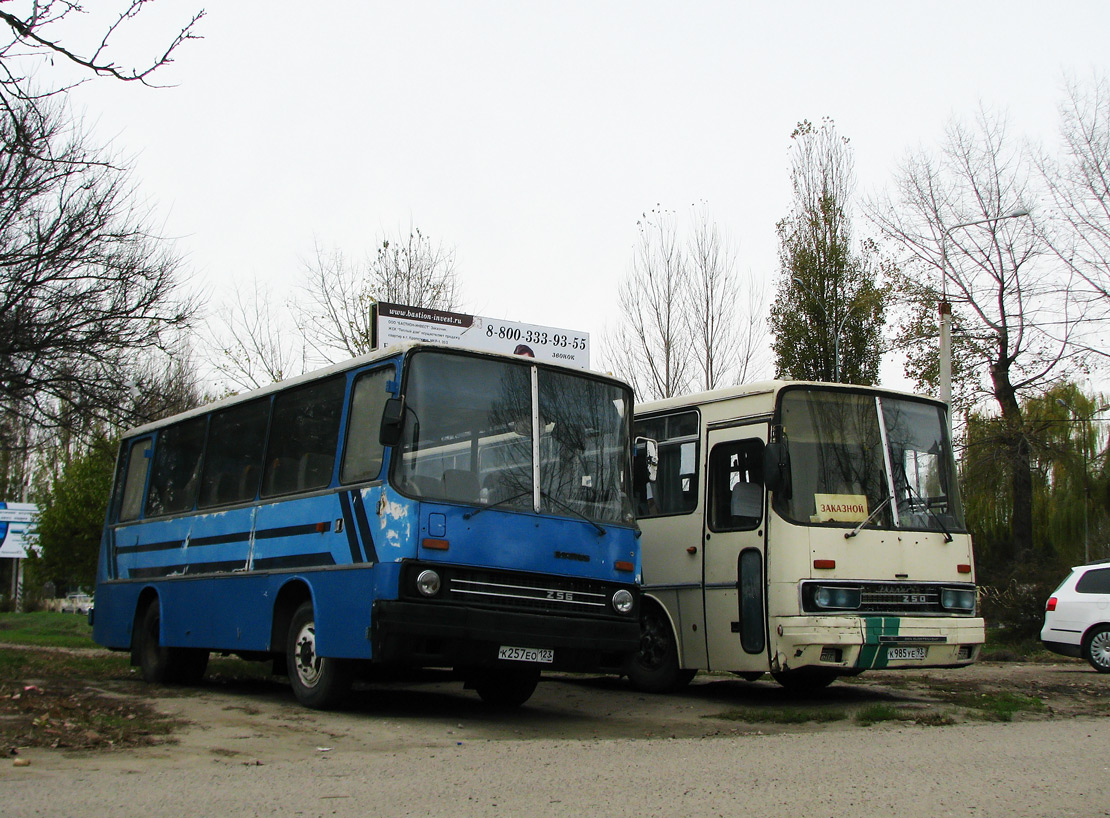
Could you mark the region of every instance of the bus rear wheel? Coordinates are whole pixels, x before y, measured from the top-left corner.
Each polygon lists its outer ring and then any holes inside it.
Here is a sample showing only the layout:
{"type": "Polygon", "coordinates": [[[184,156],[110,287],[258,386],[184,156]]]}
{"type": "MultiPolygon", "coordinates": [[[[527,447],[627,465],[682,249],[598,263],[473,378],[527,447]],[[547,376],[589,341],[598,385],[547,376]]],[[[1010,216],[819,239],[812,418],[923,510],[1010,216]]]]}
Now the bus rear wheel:
{"type": "Polygon", "coordinates": [[[139,619],[134,639],[132,663],[139,665],[144,680],[150,683],[183,684],[188,685],[198,683],[203,677],[207,667],[210,652],[200,649],[166,647],[160,643],[160,604],[155,600],[148,605],[139,619]]]}
{"type": "Polygon", "coordinates": [[[299,702],[308,708],[325,710],[335,708],[344,702],[350,690],[353,679],[348,663],[340,659],[319,656],[316,651],[316,641],[314,612],[311,602],[305,602],[297,608],[292,618],[288,635],[286,655],[288,674],[294,694],[299,702]]]}
{"type": "Polygon", "coordinates": [[[640,691],[654,693],[667,693],[672,692],[688,684],[696,674],[696,670],[679,668],[677,644],[668,619],[656,605],[646,604],[641,615],[641,632],[640,647],[626,665],[625,671],[634,687],[640,691]]]}

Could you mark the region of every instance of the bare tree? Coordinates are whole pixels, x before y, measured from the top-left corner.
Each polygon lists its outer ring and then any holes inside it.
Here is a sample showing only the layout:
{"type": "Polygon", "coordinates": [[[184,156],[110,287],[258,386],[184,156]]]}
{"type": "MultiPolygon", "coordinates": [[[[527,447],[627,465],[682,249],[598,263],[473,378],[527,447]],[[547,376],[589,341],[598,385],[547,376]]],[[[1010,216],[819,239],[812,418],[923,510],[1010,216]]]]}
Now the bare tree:
{"type": "Polygon", "coordinates": [[[621,321],[607,346],[607,355],[617,372],[630,381],[640,399],[655,399],[681,394],[688,386],[691,367],[691,346],[686,313],[689,294],[689,271],[679,238],[674,213],[657,209],[643,215],[638,224],[640,235],[628,272],[620,284],[618,299],[621,321]]]}
{"type": "Polygon", "coordinates": [[[232,300],[217,310],[210,335],[214,338],[214,360],[216,369],[237,387],[250,390],[303,373],[307,367],[307,349],[303,334],[295,329],[293,317],[285,307],[277,308],[270,300],[269,289],[260,287],[258,281],[253,280],[249,291],[237,285],[232,300]]]}
{"type": "MultiPolygon", "coordinates": [[[[1023,399],[1044,389],[1082,360],[1082,353],[1068,343],[1081,318],[1072,311],[1069,279],[1047,257],[1047,247],[1030,219],[999,219],[1022,208],[1032,195],[1026,154],[1008,138],[1005,119],[982,110],[973,125],[952,122],[938,154],[920,153],[907,158],[896,181],[895,192],[869,205],[872,221],[905,253],[901,286],[910,320],[935,309],[943,297],[952,303],[954,337],[959,337],[971,395],[964,395],[963,406],[988,397],[1000,413],[996,436],[984,450],[1003,451],[1012,469],[1012,559],[1032,552],[1032,492],[1029,430],[1022,411],[1023,399]],[[959,229],[954,226],[982,222],[959,229]]],[[[934,340],[917,334],[926,324],[909,320],[901,325],[901,345],[927,346],[935,360],[934,340]]],[[[921,384],[926,373],[919,357],[916,370],[908,372],[921,384]]]]}
{"type": "Polygon", "coordinates": [[[120,395],[135,364],[148,352],[166,349],[169,336],[192,325],[198,304],[180,292],[179,262],[169,245],[157,239],[146,215],[136,208],[128,175],[103,154],[88,147],[77,127],[64,124],[64,108],[39,102],[21,104],[0,121],[0,326],[0,410],[13,412],[42,428],[72,428],[95,417],[109,423],[120,416],[120,395]]]}
{"type": "Polygon", "coordinates": [[[715,223],[710,220],[707,209],[703,206],[697,214],[688,247],[690,304],[689,317],[692,344],[700,376],[700,385],[705,391],[721,386],[738,355],[741,341],[740,327],[734,319],[734,312],[739,301],[739,289],[735,268],[735,255],[715,223]]]}
{"type": "Polygon", "coordinates": [[[691,227],[687,240],[682,239],[675,213],[657,208],[643,215],[637,225],[641,233],[629,269],[618,288],[619,322],[606,338],[604,349],[611,367],[632,383],[643,400],[680,394],[692,388],[711,389],[746,380],[762,365],[765,330],[763,317],[764,289],[751,281],[742,289],[738,275],[735,249],[711,217],[704,203],[691,211],[691,227]]]}
{"type": "MultiPolygon", "coordinates": [[[[1061,157],[1041,153],[1037,161],[1042,180],[1054,205],[1050,239],[1053,251],[1079,278],[1082,283],[1073,290],[1073,295],[1088,300],[1093,314],[1103,321],[1110,316],[1110,81],[1103,75],[1096,75],[1086,84],[1071,79],[1067,84],[1066,97],[1060,108],[1061,157]]],[[[1104,358],[1110,356],[1104,343],[1089,343],[1085,345],[1093,353],[1104,358]]]]}
{"type": "MultiPolygon", "coordinates": [[[[153,0],[128,0],[109,13],[101,31],[87,37],[83,46],[62,45],[81,40],[80,18],[90,12],[73,0],[6,0],[4,9],[0,9],[0,24],[6,25],[11,35],[0,39],[0,99],[11,112],[15,101],[31,102],[68,89],[65,85],[44,90],[33,90],[26,70],[38,64],[63,61],[94,75],[149,85],[155,72],[173,61],[174,51],[186,41],[198,38],[197,27],[205,12],[200,10],[163,46],[159,46],[155,55],[137,64],[126,65],[117,62],[115,41],[153,0]]],[[[102,5],[97,12],[106,13],[102,5]]]]}
{"type": "Polygon", "coordinates": [[[357,356],[373,349],[372,307],[377,301],[444,310],[455,310],[459,296],[459,287],[454,250],[434,243],[417,228],[410,228],[407,236],[402,235],[399,240],[382,239],[374,257],[354,264],[339,250],[326,250],[316,245],[314,261],[305,264],[302,289],[307,298],[307,306],[297,305],[294,310],[296,323],[314,351],[325,360],[333,361],[340,356],[357,356]]]}

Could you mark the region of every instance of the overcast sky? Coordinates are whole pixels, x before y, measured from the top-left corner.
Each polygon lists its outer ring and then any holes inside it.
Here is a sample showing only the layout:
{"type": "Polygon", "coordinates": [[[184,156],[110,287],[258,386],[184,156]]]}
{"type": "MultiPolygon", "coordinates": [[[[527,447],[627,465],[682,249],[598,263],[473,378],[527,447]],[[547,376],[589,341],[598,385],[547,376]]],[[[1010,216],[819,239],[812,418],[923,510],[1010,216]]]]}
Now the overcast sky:
{"type": "MultiPolygon", "coordinates": [[[[466,312],[590,332],[597,366],[605,327],[613,325],[617,283],[628,267],[641,213],[659,204],[684,216],[701,201],[736,244],[741,271],[770,283],[778,271],[775,223],[787,213],[789,136],[798,120],[831,117],[853,145],[861,197],[886,185],[907,150],[936,143],[951,116],[972,117],[980,103],[1009,112],[1015,133],[1051,142],[1065,71],[1084,77],[1107,68],[1110,2],[841,3],[377,2],[286,3],[237,0],[210,5],[198,29],[205,39],[186,43],[157,80],[175,86],[157,90],[99,79],[71,95],[100,138],[134,160],[136,180],[214,303],[225,297],[230,282],[255,276],[285,292],[318,242],[356,257],[373,249],[379,236],[413,226],[456,250],[466,312]]],[[[131,36],[158,46],[199,7],[201,0],[159,0],[131,36]]],[[[857,217],[857,235],[869,228],[857,217]]]]}

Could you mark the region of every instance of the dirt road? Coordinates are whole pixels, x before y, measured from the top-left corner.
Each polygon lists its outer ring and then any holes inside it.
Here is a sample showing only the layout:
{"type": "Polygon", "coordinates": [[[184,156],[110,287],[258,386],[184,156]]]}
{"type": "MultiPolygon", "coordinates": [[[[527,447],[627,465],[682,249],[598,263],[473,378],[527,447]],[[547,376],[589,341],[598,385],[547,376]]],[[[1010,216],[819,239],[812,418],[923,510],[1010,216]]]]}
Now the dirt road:
{"type": "Polygon", "coordinates": [[[1110,816],[1110,680],[1077,663],[983,665],[957,671],[889,672],[835,685],[817,698],[785,693],[768,680],[751,683],[728,676],[700,675],[684,694],[668,697],[638,695],[617,679],[567,676],[545,680],[529,704],[515,713],[492,713],[455,681],[369,685],[346,713],[321,713],[300,709],[279,682],[210,683],[196,692],[152,689],[158,708],[188,721],[171,744],[133,750],[82,754],[45,750],[21,750],[30,767],[0,764],[0,813],[6,816],[129,815],[478,816],[611,815],[1000,816],[1110,816]]]}

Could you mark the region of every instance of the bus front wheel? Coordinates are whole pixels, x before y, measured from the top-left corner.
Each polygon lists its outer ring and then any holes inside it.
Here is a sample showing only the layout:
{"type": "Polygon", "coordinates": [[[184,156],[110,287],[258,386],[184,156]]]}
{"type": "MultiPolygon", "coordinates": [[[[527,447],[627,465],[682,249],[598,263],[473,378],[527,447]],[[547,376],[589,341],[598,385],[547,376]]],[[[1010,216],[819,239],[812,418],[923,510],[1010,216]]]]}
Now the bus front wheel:
{"type": "Polygon", "coordinates": [[[491,706],[505,708],[517,707],[525,703],[533,694],[538,684],[540,673],[538,669],[528,667],[512,668],[499,667],[479,671],[471,678],[469,686],[474,688],[483,702],[491,706]]]}
{"type": "Polygon", "coordinates": [[[624,670],[635,688],[643,692],[658,693],[672,692],[688,684],[696,674],[696,670],[679,668],[677,644],[669,621],[660,608],[648,603],[643,609],[641,617],[641,633],[640,648],[629,661],[624,670]]]}
{"type": "Polygon", "coordinates": [[[291,620],[286,653],[288,674],[294,694],[301,704],[314,709],[330,709],[342,704],[350,690],[352,677],[348,664],[341,659],[319,656],[316,651],[316,638],[314,612],[311,602],[304,602],[295,612],[291,620]]]}
{"type": "Polygon", "coordinates": [[[826,688],[842,674],[820,668],[804,667],[799,669],[780,671],[772,671],[772,675],[776,682],[788,690],[801,693],[814,692],[826,688]]]}
{"type": "Polygon", "coordinates": [[[160,637],[161,628],[159,603],[155,600],[147,606],[140,618],[135,635],[132,663],[139,665],[145,682],[189,685],[199,682],[206,671],[209,655],[208,651],[200,649],[167,647],[161,644],[160,637]]]}

